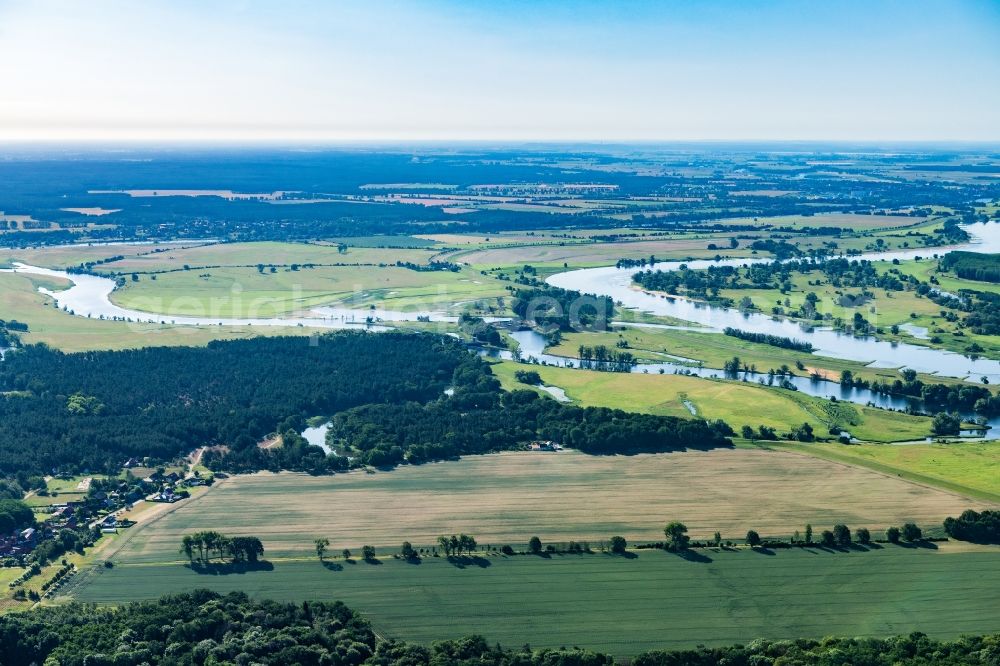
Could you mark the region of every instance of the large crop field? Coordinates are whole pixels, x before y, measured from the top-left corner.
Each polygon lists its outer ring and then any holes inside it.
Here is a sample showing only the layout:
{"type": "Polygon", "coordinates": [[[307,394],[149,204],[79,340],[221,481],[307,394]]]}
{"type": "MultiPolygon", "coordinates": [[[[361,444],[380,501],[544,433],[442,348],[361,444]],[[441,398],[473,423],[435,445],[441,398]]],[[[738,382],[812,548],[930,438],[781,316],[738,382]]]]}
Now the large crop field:
{"type": "MultiPolygon", "coordinates": [[[[115,603],[202,587],[223,591],[242,590],[254,596],[296,601],[339,599],[365,614],[384,635],[425,643],[477,633],[510,647],[530,643],[533,647],[579,645],[625,656],[654,648],[678,648],[746,642],[760,637],[783,639],[831,635],[877,636],[918,631],[941,637],[1000,630],[1000,548],[948,544],[926,547],[887,546],[871,550],[833,552],[815,548],[785,551],[707,550],[688,560],[660,551],[641,551],[632,559],[602,554],[542,557],[489,555],[460,568],[441,558],[427,558],[415,565],[382,556],[382,564],[346,563],[338,557],[324,567],[314,558],[272,561],[272,569],[226,574],[198,574],[179,563],[139,563],[118,557],[113,569],[96,568],[86,571],[73,589],[74,597],[88,602],[115,603]]],[[[337,523],[336,506],[326,506],[330,522],[337,523]]]]}
{"type": "Polygon", "coordinates": [[[155,281],[144,275],[112,293],[112,300],[121,306],[142,311],[177,315],[227,317],[271,317],[304,311],[324,304],[364,309],[370,305],[390,310],[414,311],[451,309],[458,304],[467,304],[485,299],[495,305],[496,299],[507,294],[504,284],[471,271],[417,271],[395,266],[330,266],[259,271],[254,267],[225,267],[184,270],[157,275],[155,281]]]}
{"type": "Polygon", "coordinates": [[[323,244],[279,242],[213,244],[171,251],[145,254],[141,256],[127,256],[121,260],[103,265],[100,270],[117,272],[177,270],[188,264],[191,268],[222,266],[254,266],[261,263],[266,265],[314,264],[333,264],[356,265],[403,262],[427,263],[434,252],[425,249],[393,247],[358,247],[349,245],[343,252],[335,245],[323,244]]]}
{"type": "Polygon", "coordinates": [[[595,457],[568,451],[553,454],[521,452],[472,457],[454,462],[402,467],[394,471],[368,474],[361,471],[324,478],[292,473],[239,476],[225,481],[196,500],[183,503],[154,524],[130,532],[114,560],[131,563],[177,560],[181,535],[199,529],[258,535],[274,557],[308,556],[315,538],[329,537],[333,552],[366,544],[395,550],[405,539],[418,546],[432,546],[440,534],[467,532],[484,544],[524,546],[533,534],[546,541],[601,540],[620,533],[631,541],[652,541],[662,537],[662,526],[673,518],[684,521],[694,537],[708,538],[718,529],[726,539],[741,539],[751,527],[764,535],[787,536],[809,524],[828,527],[838,522],[877,530],[909,520],[933,529],[947,516],[984,504],[856,467],[796,453],[755,449],[730,449],[669,454],[595,457]]]}

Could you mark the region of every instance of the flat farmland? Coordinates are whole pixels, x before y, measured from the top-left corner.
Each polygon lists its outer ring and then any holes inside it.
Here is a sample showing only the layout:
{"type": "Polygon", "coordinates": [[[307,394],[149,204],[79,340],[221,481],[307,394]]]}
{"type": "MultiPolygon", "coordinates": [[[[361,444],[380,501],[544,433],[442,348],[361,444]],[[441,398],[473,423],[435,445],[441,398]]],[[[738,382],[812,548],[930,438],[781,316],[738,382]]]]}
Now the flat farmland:
{"type": "Polygon", "coordinates": [[[201,497],[181,504],[157,522],[132,532],[114,559],[126,563],[179,561],[178,546],[183,534],[205,529],[260,536],[271,557],[309,557],[316,537],[331,539],[331,553],[368,544],[384,549],[397,549],[405,539],[418,546],[432,546],[439,535],[464,532],[474,535],[482,544],[523,546],[535,534],[545,541],[589,540],[593,543],[619,533],[631,542],[662,539],[662,526],[671,519],[683,520],[695,538],[708,538],[718,529],[726,539],[741,539],[750,527],[770,536],[790,535],[810,523],[819,528],[840,522],[874,530],[909,520],[933,529],[947,516],[984,504],[863,469],[792,452],[737,449],[619,457],[595,457],[568,451],[557,453],[505,453],[368,474],[360,471],[326,478],[290,473],[237,476],[223,482],[201,497]]]}
{"type": "Polygon", "coordinates": [[[566,262],[573,266],[614,264],[619,258],[648,258],[651,254],[663,259],[684,259],[692,257],[713,257],[721,252],[728,256],[750,256],[751,251],[740,248],[736,250],[706,250],[708,244],[722,242],[719,237],[707,237],[701,238],[689,238],[582,244],[578,241],[568,241],[564,244],[550,241],[542,244],[464,251],[451,255],[449,259],[482,266],[498,266],[531,263],[566,262]]]}
{"type": "Polygon", "coordinates": [[[58,269],[76,266],[82,263],[96,261],[121,256],[127,259],[150,253],[156,250],[175,251],[205,244],[195,241],[179,241],[155,244],[89,245],[76,245],[54,246],[24,249],[0,248],[0,266],[16,261],[32,265],[58,269]]]}
{"type": "MultiPolygon", "coordinates": [[[[383,557],[381,566],[333,559],[326,568],[315,559],[273,560],[273,569],[228,574],[199,574],[180,564],[137,564],[117,558],[113,570],[96,566],[80,575],[69,591],[80,601],[117,604],[201,587],[223,592],[241,590],[253,596],[291,601],[339,599],[366,615],[383,635],[423,643],[477,633],[510,647],[528,643],[535,647],[582,646],[622,656],[658,648],[674,649],[745,642],[758,638],[789,639],[830,635],[877,636],[922,631],[939,638],[1000,630],[1000,548],[950,543],[927,547],[887,546],[866,551],[830,551],[815,549],[766,551],[705,549],[689,561],[662,551],[640,551],[631,559],[601,554],[550,557],[485,555],[462,569],[441,558],[426,558],[418,565],[383,557]]],[[[335,507],[329,507],[330,522],[337,522],[335,507]]]]}
{"type": "Polygon", "coordinates": [[[1000,441],[966,441],[946,444],[915,444],[900,446],[886,445],[842,446],[827,444],[805,446],[793,444],[783,444],[779,446],[902,475],[920,482],[938,485],[942,487],[989,500],[1000,501],[1000,441]]]}
{"type": "Polygon", "coordinates": [[[249,242],[214,244],[147,254],[126,256],[122,260],[105,264],[99,270],[116,272],[178,270],[186,264],[193,268],[210,266],[248,266],[277,264],[281,265],[314,263],[319,264],[374,264],[404,261],[415,263],[427,263],[432,255],[430,251],[417,248],[348,247],[345,252],[340,252],[336,246],[305,243],[281,242],[249,242]]]}
{"type": "Polygon", "coordinates": [[[280,268],[273,273],[246,267],[225,266],[217,268],[190,269],[157,275],[155,280],[145,275],[112,292],[111,301],[124,307],[149,312],[185,316],[242,317],[272,317],[307,310],[324,304],[355,308],[373,305],[391,310],[415,311],[449,309],[456,304],[506,296],[505,284],[468,269],[460,272],[442,271],[417,271],[395,266],[319,266],[295,270],[280,268]]]}
{"type": "Polygon", "coordinates": [[[756,218],[728,218],[717,222],[727,225],[749,225],[753,226],[766,225],[781,227],[801,228],[806,227],[837,227],[859,231],[868,231],[876,229],[891,229],[914,226],[925,222],[927,218],[892,215],[871,215],[847,213],[824,213],[810,216],[798,215],[791,215],[756,218]]]}

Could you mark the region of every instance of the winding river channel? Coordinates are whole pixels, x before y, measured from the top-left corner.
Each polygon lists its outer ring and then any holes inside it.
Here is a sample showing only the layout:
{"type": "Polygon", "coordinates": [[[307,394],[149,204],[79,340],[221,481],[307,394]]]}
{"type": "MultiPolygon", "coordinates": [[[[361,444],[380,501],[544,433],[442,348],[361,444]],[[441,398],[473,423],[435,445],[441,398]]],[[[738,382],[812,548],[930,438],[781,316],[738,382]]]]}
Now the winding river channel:
{"type": "MultiPolygon", "coordinates": [[[[1000,382],[1000,361],[983,358],[970,358],[954,352],[915,345],[857,337],[826,328],[811,328],[787,319],[704,304],[683,298],[649,293],[635,287],[631,278],[637,270],[608,267],[568,271],[551,276],[547,281],[551,285],[584,293],[611,297],[624,308],[666,316],[700,325],[697,330],[720,333],[725,326],[798,339],[812,343],[815,355],[864,362],[872,367],[909,368],[926,373],[975,380],[984,375],[993,383],[1000,382]]],[[[73,285],[62,292],[38,288],[54,300],[57,306],[77,316],[110,320],[181,325],[256,326],[284,326],[329,329],[358,328],[385,330],[378,322],[413,321],[419,317],[433,321],[455,321],[455,317],[438,312],[401,312],[320,307],[310,311],[310,316],[263,318],[226,318],[165,315],[123,308],[110,301],[116,281],[105,277],[16,264],[15,268],[0,270],[66,279],[73,285]]],[[[811,395],[898,410],[923,409],[919,400],[883,395],[864,389],[842,387],[838,383],[794,375],[787,378],[799,391],[811,395]]],[[[966,226],[974,241],[960,246],[864,254],[854,258],[886,261],[928,257],[958,248],[982,252],[1000,252],[1000,223],[990,222],[966,226]]],[[[513,334],[520,344],[522,356],[557,365],[576,366],[575,360],[544,353],[545,338],[529,330],[513,334]]],[[[633,372],[682,372],[708,377],[722,377],[722,370],[692,366],[679,359],[677,363],[641,364],[633,372]]],[[[774,261],[766,258],[660,262],[653,267],[660,270],[677,270],[682,263],[694,269],[717,265],[737,266],[774,261]]],[[[989,421],[988,438],[1000,438],[1000,416],[989,421]]],[[[748,381],[766,381],[768,376],[749,373],[740,377],[748,381]]],[[[634,326],[656,326],[651,324],[623,323],[634,326]]]]}

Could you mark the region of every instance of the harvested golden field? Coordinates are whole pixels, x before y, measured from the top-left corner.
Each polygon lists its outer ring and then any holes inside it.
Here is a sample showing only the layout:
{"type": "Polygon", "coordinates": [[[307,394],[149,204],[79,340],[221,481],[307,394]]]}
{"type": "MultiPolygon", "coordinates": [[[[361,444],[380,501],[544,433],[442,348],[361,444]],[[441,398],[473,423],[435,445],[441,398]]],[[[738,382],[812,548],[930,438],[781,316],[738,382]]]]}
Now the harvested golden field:
{"type": "Polygon", "coordinates": [[[228,534],[255,534],[262,539],[270,557],[309,556],[315,537],[329,537],[332,552],[367,544],[395,550],[405,539],[420,547],[434,544],[438,535],[465,532],[473,535],[483,544],[523,546],[533,534],[548,542],[587,540],[595,542],[619,533],[632,542],[662,539],[662,527],[668,520],[682,520],[695,538],[708,538],[718,529],[725,539],[741,540],[751,527],[766,536],[787,535],[811,522],[818,531],[839,522],[875,530],[910,520],[933,529],[947,516],[984,504],[860,468],[790,452],[747,449],[597,458],[572,452],[498,454],[369,474],[359,472],[326,478],[290,473],[237,476],[133,533],[115,559],[124,562],[158,562],[175,560],[182,534],[210,528],[228,534]]]}

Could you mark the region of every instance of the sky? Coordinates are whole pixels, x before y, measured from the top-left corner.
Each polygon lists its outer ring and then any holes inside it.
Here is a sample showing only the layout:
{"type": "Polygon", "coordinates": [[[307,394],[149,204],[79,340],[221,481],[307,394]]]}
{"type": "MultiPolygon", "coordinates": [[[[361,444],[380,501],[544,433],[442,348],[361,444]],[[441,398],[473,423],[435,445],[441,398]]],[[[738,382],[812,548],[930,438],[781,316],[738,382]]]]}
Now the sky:
{"type": "Polygon", "coordinates": [[[588,141],[753,140],[1000,141],[1000,0],[927,0],[810,2],[579,0],[270,1],[122,0],[0,0],[0,141],[324,141],[335,142],[395,140],[588,141]]]}

